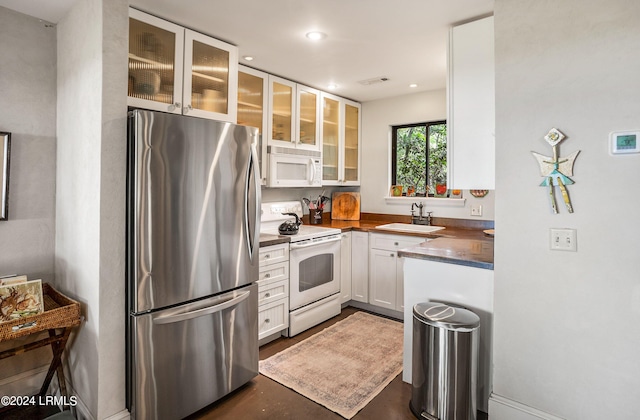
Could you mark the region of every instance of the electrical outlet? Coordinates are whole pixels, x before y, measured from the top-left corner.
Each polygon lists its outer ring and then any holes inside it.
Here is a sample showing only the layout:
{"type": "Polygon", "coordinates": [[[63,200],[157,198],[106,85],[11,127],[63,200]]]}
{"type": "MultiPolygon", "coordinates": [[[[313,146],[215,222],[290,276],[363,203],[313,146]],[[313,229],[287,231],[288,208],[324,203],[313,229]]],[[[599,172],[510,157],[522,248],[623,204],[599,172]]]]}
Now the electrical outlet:
{"type": "Polygon", "coordinates": [[[575,229],[563,229],[552,228],[550,231],[550,250],[570,251],[577,252],[577,233],[575,229]]]}
{"type": "Polygon", "coordinates": [[[482,216],[482,205],[478,205],[474,206],[472,204],[471,209],[471,216],[482,216]]]}

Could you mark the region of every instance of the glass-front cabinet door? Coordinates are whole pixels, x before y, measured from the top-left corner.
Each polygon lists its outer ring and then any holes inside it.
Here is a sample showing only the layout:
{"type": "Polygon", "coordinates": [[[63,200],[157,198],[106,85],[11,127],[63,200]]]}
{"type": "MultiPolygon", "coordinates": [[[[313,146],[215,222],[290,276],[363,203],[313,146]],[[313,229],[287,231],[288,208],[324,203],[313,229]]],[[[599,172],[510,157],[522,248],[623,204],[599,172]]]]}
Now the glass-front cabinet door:
{"type": "Polygon", "coordinates": [[[322,128],[321,133],[323,156],[323,185],[360,185],[361,126],[361,104],[326,93],[322,93],[322,128]]]}
{"type": "Polygon", "coordinates": [[[222,121],[236,122],[237,105],[237,92],[238,62],[237,48],[221,41],[187,29],[185,33],[185,60],[184,83],[184,113],[188,115],[214,119],[222,121]]]}
{"type": "Polygon", "coordinates": [[[269,78],[269,95],[270,115],[268,131],[268,143],[273,146],[288,147],[290,148],[295,147],[295,115],[294,117],[296,94],[296,83],[270,75],[269,78]]]}
{"type": "Polygon", "coordinates": [[[255,127],[259,130],[258,158],[261,175],[261,181],[262,185],[266,185],[267,171],[267,157],[266,138],[264,134],[268,124],[268,74],[251,68],[240,65],[238,73],[238,91],[237,114],[237,124],[255,127]]]}
{"type": "Polygon", "coordinates": [[[348,185],[360,185],[360,152],[361,134],[360,130],[361,122],[361,104],[344,100],[344,139],[343,154],[344,158],[342,167],[343,169],[343,184],[348,185]]]}
{"type": "Polygon", "coordinates": [[[182,110],[183,52],[184,38],[184,28],[134,9],[129,9],[129,16],[128,105],[135,107],[180,114],[182,110]]]}
{"type": "Polygon", "coordinates": [[[296,147],[303,149],[320,151],[319,122],[320,98],[320,91],[306,86],[297,85],[297,133],[298,137],[296,141],[296,147]]]}
{"type": "Polygon", "coordinates": [[[128,105],[133,107],[161,111],[232,122],[236,123],[238,54],[237,47],[182,27],[164,20],[130,8],[129,13],[129,68],[128,105]]]}
{"type": "Polygon", "coordinates": [[[339,159],[341,143],[341,130],[340,123],[343,119],[340,114],[341,112],[341,105],[340,98],[329,94],[323,93],[321,102],[322,116],[321,134],[323,154],[322,153],[323,177],[323,184],[334,183],[338,184],[339,164],[339,159]]]}

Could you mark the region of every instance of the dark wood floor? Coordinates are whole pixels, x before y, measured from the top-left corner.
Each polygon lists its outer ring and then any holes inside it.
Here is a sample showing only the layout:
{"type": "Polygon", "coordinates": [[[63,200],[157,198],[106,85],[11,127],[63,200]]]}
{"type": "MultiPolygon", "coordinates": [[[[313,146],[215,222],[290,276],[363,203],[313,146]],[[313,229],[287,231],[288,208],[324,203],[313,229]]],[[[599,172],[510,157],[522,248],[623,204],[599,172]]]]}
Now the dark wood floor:
{"type": "MultiPolygon", "coordinates": [[[[312,419],[316,420],[333,419],[342,419],[341,416],[314,402],[284,386],[259,374],[256,378],[233,393],[190,417],[189,420],[248,419],[256,420],[263,419],[275,420],[284,419],[312,419]]],[[[415,419],[409,408],[409,402],[411,398],[411,385],[402,381],[402,374],[399,374],[390,384],[352,419],[356,420],[375,419],[396,420],[415,419]]],[[[292,338],[280,338],[261,347],[258,355],[261,361],[312,335],[358,311],[358,309],[348,307],[343,310],[341,314],[323,323],[292,338]]]]}

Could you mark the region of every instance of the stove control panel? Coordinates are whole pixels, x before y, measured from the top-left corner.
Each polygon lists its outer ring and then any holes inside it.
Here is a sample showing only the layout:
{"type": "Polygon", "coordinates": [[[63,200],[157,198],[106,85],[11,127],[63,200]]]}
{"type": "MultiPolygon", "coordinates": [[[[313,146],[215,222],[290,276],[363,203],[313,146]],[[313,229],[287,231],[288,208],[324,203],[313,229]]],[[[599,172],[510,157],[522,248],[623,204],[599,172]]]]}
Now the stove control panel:
{"type": "Polygon", "coordinates": [[[300,218],[303,214],[302,203],[295,201],[290,201],[286,202],[278,202],[262,203],[261,208],[261,222],[280,220],[285,220],[292,217],[290,216],[285,216],[281,213],[296,213],[300,218]]]}

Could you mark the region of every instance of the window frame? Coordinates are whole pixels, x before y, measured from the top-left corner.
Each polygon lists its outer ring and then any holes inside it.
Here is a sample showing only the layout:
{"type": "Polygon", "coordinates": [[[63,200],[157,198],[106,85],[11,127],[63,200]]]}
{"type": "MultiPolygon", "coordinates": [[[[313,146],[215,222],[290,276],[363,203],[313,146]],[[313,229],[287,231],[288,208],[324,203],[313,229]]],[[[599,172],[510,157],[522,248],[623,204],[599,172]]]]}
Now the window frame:
{"type": "MultiPolygon", "coordinates": [[[[400,129],[425,126],[426,130],[426,141],[429,142],[429,130],[431,126],[440,125],[446,125],[447,123],[446,119],[444,120],[440,120],[416,123],[392,125],[391,140],[391,185],[397,185],[397,131],[400,129]]],[[[425,156],[425,185],[429,186],[429,157],[430,149],[427,144],[425,156]]],[[[424,197],[429,197],[428,187],[424,197]]],[[[447,141],[447,147],[449,146],[447,141]]]]}

